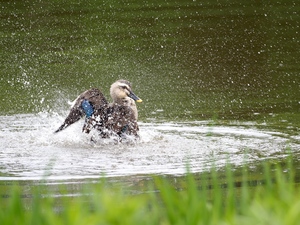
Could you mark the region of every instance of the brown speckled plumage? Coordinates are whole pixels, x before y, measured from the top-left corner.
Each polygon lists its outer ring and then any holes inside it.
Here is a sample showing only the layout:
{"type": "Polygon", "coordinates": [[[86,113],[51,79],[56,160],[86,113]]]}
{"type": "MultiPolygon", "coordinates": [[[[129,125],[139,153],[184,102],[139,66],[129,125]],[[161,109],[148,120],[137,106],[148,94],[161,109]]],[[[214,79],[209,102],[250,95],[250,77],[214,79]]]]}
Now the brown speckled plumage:
{"type": "Polygon", "coordinates": [[[130,82],[125,80],[119,80],[112,84],[110,91],[113,101],[112,103],[108,103],[102,92],[98,89],[91,89],[84,92],[78,96],[63,124],[54,132],[56,133],[64,129],[86,115],[82,105],[83,101],[86,100],[93,106],[93,112],[91,116],[86,116],[82,132],[88,133],[95,128],[99,133],[99,135],[104,138],[113,135],[123,136],[125,135],[133,135],[138,137],[139,128],[137,122],[138,115],[135,101],[141,102],[142,100],[137,97],[132,91],[130,82]]]}

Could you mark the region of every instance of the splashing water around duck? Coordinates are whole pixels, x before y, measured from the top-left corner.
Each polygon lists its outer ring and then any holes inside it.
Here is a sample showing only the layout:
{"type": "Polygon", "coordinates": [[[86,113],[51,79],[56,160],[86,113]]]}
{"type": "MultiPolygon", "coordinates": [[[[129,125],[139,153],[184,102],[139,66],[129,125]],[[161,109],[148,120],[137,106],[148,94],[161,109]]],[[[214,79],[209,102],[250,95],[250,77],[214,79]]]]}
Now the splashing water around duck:
{"type": "Polygon", "coordinates": [[[53,134],[52,130],[57,126],[63,118],[57,113],[50,114],[42,112],[37,114],[33,114],[6,116],[0,116],[0,137],[2,147],[0,151],[0,170],[2,174],[1,180],[16,179],[42,179],[46,174],[48,179],[80,179],[101,177],[104,172],[107,177],[156,174],[167,174],[180,175],[185,173],[187,162],[192,172],[199,172],[210,169],[212,165],[221,167],[228,163],[240,165],[246,162],[254,162],[270,158],[277,158],[284,155],[287,145],[292,149],[299,149],[299,144],[291,142],[290,138],[281,133],[259,130],[246,124],[226,126],[210,126],[208,121],[194,121],[190,123],[180,123],[176,122],[160,123],[150,122],[152,123],[139,122],[140,130],[140,138],[138,142],[122,143],[116,142],[111,138],[102,138],[96,143],[90,141],[92,135],[99,132],[94,128],[90,134],[83,134],[80,130],[85,121],[79,121],[62,132],[53,134]]]}

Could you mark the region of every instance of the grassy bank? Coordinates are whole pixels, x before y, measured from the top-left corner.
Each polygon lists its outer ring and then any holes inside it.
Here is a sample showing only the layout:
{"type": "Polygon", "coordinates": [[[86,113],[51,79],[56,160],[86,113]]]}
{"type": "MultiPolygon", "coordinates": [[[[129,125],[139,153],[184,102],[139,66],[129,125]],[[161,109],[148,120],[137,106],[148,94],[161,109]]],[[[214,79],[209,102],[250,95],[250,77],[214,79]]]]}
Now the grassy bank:
{"type": "Polygon", "coordinates": [[[254,183],[248,180],[248,169],[243,169],[238,173],[228,166],[222,177],[218,171],[196,175],[187,175],[184,180],[175,186],[167,178],[154,178],[153,187],[146,187],[151,191],[139,193],[128,191],[121,187],[115,188],[103,181],[96,185],[87,185],[79,196],[67,197],[65,189],[61,187],[62,197],[58,198],[38,188],[34,191],[30,197],[26,199],[18,187],[12,188],[10,196],[2,196],[0,207],[0,220],[2,225],[9,224],[53,224],[57,225],[80,224],[187,224],[273,224],[299,224],[300,218],[300,193],[295,180],[295,176],[291,162],[284,171],[280,166],[271,167],[268,163],[264,165],[262,180],[254,183]]]}

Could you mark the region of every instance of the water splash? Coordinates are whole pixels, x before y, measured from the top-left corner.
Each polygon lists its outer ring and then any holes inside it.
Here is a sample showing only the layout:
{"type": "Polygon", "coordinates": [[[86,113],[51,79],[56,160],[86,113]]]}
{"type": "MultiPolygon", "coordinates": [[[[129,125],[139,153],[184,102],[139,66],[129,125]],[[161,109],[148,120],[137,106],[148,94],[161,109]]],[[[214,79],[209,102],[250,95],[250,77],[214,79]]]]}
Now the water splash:
{"type": "Polygon", "coordinates": [[[244,126],[209,126],[208,121],[198,121],[187,123],[140,123],[141,140],[137,142],[123,143],[117,143],[113,140],[106,139],[96,143],[91,142],[91,135],[81,134],[82,120],[56,135],[52,132],[60,125],[64,118],[56,113],[41,113],[37,114],[22,114],[0,117],[0,141],[1,145],[0,156],[0,171],[2,180],[25,179],[37,180],[42,178],[53,179],[75,179],[100,177],[104,174],[109,177],[143,174],[168,174],[179,175],[185,173],[188,163],[192,173],[210,169],[212,165],[223,166],[227,163],[239,165],[245,162],[251,162],[273,157],[277,158],[286,156],[285,152],[288,145],[291,149],[299,149],[299,144],[290,142],[289,137],[281,133],[259,130],[254,127],[244,126]]]}

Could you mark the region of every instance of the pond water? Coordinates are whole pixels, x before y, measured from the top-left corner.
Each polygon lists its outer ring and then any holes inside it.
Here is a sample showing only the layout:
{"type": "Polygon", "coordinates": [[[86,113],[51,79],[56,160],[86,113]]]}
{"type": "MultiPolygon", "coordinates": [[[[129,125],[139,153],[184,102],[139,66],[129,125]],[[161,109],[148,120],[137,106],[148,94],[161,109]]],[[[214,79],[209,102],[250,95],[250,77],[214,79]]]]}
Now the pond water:
{"type": "Polygon", "coordinates": [[[223,167],[228,163],[239,165],[255,163],[265,160],[283,161],[290,151],[296,163],[300,152],[300,62],[300,14],[300,6],[294,1],[278,1],[274,4],[257,1],[167,1],[163,0],[149,1],[78,1],[72,0],[43,2],[42,1],[2,1],[0,8],[0,69],[1,73],[0,84],[0,180],[39,180],[45,178],[60,181],[75,179],[98,178],[104,174],[109,177],[118,177],[159,174],[183,175],[188,164],[193,173],[209,170],[212,166],[223,167]],[[144,102],[138,105],[141,137],[138,143],[117,144],[110,140],[103,140],[96,144],[90,142],[90,136],[80,132],[83,120],[54,136],[53,131],[59,127],[69,110],[68,102],[72,101],[83,91],[91,87],[99,87],[108,97],[110,84],[120,78],[130,80],[133,84],[134,91],[144,102]]]}
{"type": "Polygon", "coordinates": [[[36,115],[29,114],[5,117],[1,117],[1,126],[2,148],[0,152],[1,156],[1,164],[2,180],[34,180],[45,179],[59,180],[89,178],[99,178],[104,174],[108,177],[153,174],[165,174],[180,175],[186,173],[188,164],[192,172],[199,172],[210,169],[214,165],[221,167],[228,163],[236,165],[241,165],[246,162],[256,162],[267,158],[271,159],[285,157],[288,153],[288,149],[298,149],[300,144],[291,142],[292,138],[283,133],[259,130],[250,126],[210,126],[206,121],[189,123],[140,123],[141,135],[141,140],[135,143],[117,143],[109,139],[103,140],[96,143],[90,141],[91,136],[81,133],[82,122],[74,125],[65,131],[58,134],[53,134],[53,130],[60,125],[59,115],[49,115],[44,113],[36,115]]]}

